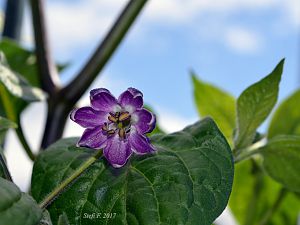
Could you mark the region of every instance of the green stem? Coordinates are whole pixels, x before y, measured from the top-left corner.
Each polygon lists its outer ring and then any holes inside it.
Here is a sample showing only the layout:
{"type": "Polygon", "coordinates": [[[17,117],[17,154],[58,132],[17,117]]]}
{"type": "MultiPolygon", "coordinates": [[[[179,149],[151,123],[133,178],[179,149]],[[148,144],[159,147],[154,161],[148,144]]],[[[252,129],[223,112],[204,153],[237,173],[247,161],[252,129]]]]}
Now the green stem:
{"type": "Polygon", "coordinates": [[[261,153],[261,149],[259,147],[258,149],[250,150],[248,150],[243,153],[242,153],[234,158],[234,163],[237,163],[244,160],[251,158],[253,155],[261,153]]]}
{"type": "Polygon", "coordinates": [[[6,163],[3,156],[1,152],[0,153],[0,165],[3,169],[3,172],[6,179],[12,182],[13,182],[12,178],[8,169],[6,165],[6,163]]]}
{"type": "Polygon", "coordinates": [[[244,225],[253,225],[255,221],[255,216],[257,212],[257,206],[259,202],[259,197],[261,193],[263,186],[263,176],[264,176],[262,172],[254,160],[252,160],[252,167],[254,179],[253,189],[252,190],[252,197],[248,204],[247,208],[247,212],[245,220],[244,225]]]}
{"type": "Polygon", "coordinates": [[[269,223],[269,221],[273,215],[277,210],[281,203],[285,197],[287,193],[287,190],[284,188],[282,188],[279,192],[277,197],[273,205],[265,214],[262,219],[259,223],[259,225],[265,225],[269,223]]]}
{"type": "Polygon", "coordinates": [[[18,122],[18,128],[16,129],[16,133],[23,147],[29,158],[33,161],[34,161],[36,157],[34,153],[32,151],[24,135],[20,122],[18,122]]]}
{"type": "Polygon", "coordinates": [[[41,203],[39,203],[40,208],[44,209],[59,195],[77,178],[90,166],[98,159],[102,156],[102,150],[98,150],[94,155],[89,158],[83,163],[82,163],[80,167],[75,170],[72,175],[65,180],[49,194],[46,197],[41,203]]]}
{"type": "Polygon", "coordinates": [[[262,139],[262,140],[256,142],[249,146],[245,148],[237,149],[233,149],[234,155],[234,159],[235,163],[237,163],[243,160],[249,159],[250,157],[254,155],[262,152],[262,148],[265,144],[265,140],[262,139]]]}

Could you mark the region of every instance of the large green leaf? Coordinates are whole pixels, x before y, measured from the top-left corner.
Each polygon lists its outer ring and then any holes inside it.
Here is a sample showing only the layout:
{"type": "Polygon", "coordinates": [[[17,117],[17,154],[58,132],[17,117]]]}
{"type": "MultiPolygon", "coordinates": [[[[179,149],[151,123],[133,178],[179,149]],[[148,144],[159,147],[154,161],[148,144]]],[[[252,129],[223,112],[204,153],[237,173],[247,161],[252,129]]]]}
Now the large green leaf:
{"type": "Polygon", "coordinates": [[[283,69],[284,61],[285,60],[281,60],[274,70],[267,76],[263,79],[247,88],[239,97],[237,101],[237,129],[235,139],[235,145],[236,149],[243,148],[251,144],[255,136],[256,130],[267,117],[269,115],[277,101],[279,86],[283,69]]]}
{"type": "Polygon", "coordinates": [[[196,78],[195,74],[192,74],[192,78],[194,89],[194,97],[197,108],[199,115],[203,117],[207,116],[211,116],[215,120],[223,134],[224,134],[228,141],[231,141],[234,128],[235,128],[235,100],[233,96],[226,92],[210,84],[204,82],[196,78]]]}
{"type": "Polygon", "coordinates": [[[10,182],[0,177],[0,225],[36,225],[39,221],[42,215],[42,211],[32,197],[25,193],[21,193],[17,186],[10,182]]]}
{"type": "MultiPolygon", "coordinates": [[[[128,165],[120,169],[113,169],[103,159],[96,162],[75,181],[72,186],[62,194],[48,207],[53,224],[57,224],[58,217],[65,213],[69,219],[70,224],[99,224],[107,224],[120,225],[124,224],[163,225],[178,224],[201,225],[209,225],[219,216],[226,206],[231,190],[233,179],[233,161],[231,151],[225,139],[215,124],[209,117],[181,131],[167,135],[155,135],[151,138],[158,151],[154,154],[145,156],[134,156],[128,165]],[[105,216],[113,217],[107,220],[105,216]]],[[[91,150],[83,148],[77,148],[73,145],[78,140],[73,138],[62,140],[51,146],[49,151],[44,151],[37,159],[34,165],[32,180],[32,194],[37,201],[41,201],[50,192],[72,173],[85,159],[91,155],[91,150]]]]}
{"type": "MultiPolygon", "coordinates": [[[[257,166],[253,166],[253,164],[249,159],[235,165],[235,174],[232,192],[229,203],[230,208],[238,222],[242,225],[250,224],[253,225],[259,225],[261,221],[266,215],[268,212],[274,205],[282,187],[277,182],[273,181],[270,177],[265,175],[257,166]]],[[[267,224],[270,225],[295,225],[300,211],[300,199],[294,193],[287,193],[267,224]]]]}
{"type": "Polygon", "coordinates": [[[292,135],[281,135],[275,137],[268,142],[267,145],[261,148],[262,152],[264,158],[263,165],[268,174],[275,180],[283,185],[287,188],[293,191],[300,192],[300,178],[299,174],[300,170],[300,136],[292,135]]]}
{"type": "Polygon", "coordinates": [[[271,138],[277,135],[290,134],[295,134],[300,135],[300,111],[299,107],[300,99],[300,90],[297,90],[296,92],[289,97],[283,102],[281,104],[276,111],[271,121],[268,132],[268,138],[271,138]]]}

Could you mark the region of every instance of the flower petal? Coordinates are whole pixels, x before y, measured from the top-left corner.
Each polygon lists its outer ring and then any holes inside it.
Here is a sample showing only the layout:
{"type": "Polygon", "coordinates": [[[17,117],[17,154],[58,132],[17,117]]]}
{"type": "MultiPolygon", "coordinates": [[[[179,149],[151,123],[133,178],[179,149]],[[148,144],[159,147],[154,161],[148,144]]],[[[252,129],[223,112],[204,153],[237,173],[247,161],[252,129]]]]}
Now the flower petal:
{"type": "Polygon", "coordinates": [[[101,126],[99,126],[92,129],[89,129],[89,128],[85,130],[80,140],[78,141],[77,146],[82,147],[87,147],[97,149],[104,148],[106,145],[107,140],[107,136],[103,134],[103,132],[101,126]]]}
{"type": "Polygon", "coordinates": [[[125,165],[128,159],[131,155],[132,153],[129,142],[128,141],[120,140],[119,136],[117,135],[114,136],[108,139],[106,148],[104,150],[104,155],[111,165],[116,168],[119,168],[125,165]]]}
{"type": "Polygon", "coordinates": [[[143,154],[150,153],[154,151],[155,151],[154,147],[151,145],[149,140],[146,136],[142,135],[141,135],[135,131],[132,131],[130,134],[129,139],[130,145],[133,151],[137,154],[143,154]]]}
{"type": "Polygon", "coordinates": [[[136,110],[142,108],[143,104],[143,94],[138,90],[134,88],[129,88],[119,96],[118,100],[122,107],[124,107],[124,109],[130,113],[132,113],[136,110]]]}
{"type": "Polygon", "coordinates": [[[153,132],[151,131],[155,128],[156,120],[155,115],[151,112],[146,109],[136,110],[131,116],[132,120],[132,123],[136,128],[138,132],[139,133],[143,134],[153,132]]]}
{"type": "Polygon", "coordinates": [[[94,128],[94,127],[102,125],[103,123],[107,121],[108,115],[108,113],[100,111],[97,111],[90,107],[81,107],[83,108],[74,109],[70,114],[70,119],[72,120],[81,126],[85,128],[94,128]]]}
{"type": "Polygon", "coordinates": [[[90,91],[90,99],[92,107],[97,110],[107,112],[114,112],[121,108],[120,107],[117,102],[116,98],[106,89],[102,88],[98,88],[100,89],[94,89],[90,91]]]}

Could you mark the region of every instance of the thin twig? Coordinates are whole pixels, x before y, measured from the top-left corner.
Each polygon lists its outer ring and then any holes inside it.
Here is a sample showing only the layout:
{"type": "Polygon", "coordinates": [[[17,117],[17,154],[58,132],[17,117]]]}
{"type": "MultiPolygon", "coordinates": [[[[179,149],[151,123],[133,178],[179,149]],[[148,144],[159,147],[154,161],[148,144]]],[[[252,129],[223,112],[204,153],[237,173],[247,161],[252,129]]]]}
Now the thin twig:
{"type": "Polygon", "coordinates": [[[16,133],[23,147],[29,158],[33,161],[34,161],[36,157],[34,153],[32,151],[24,135],[22,128],[20,124],[18,124],[18,128],[16,129],[16,133]]]}
{"type": "Polygon", "coordinates": [[[12,182],[13,182],[12,178],[8,169],[5,161],[4,158],[3,154],[0,152],[0,166],[2,167],[5,178],[6,179],[12,182]]]}
{"type": "Polygon", "coordinates": [[[37,58],[38,66],[41,82],[42,89],[46,91],[51,97],[56,91],[59,81],[57,70],[53,61],[50,53],[50,49],[48,45],[46,23],[45,24],[44,1],[42,0],[31,0],[31,6],[33,26],[35,39],[35,47],[37,58]]]}
{"type": "Polygon", "coordinates": [[[142,9],[147,0],[131,0],[125,8],[103,41],[99,46],[86,64],[75,78],[74,80],[69,83],[66,87],[62,89],[62,95],[65,99],[73,104],[75,104],[84,93],[94,80],[106,64],[111,57],[115,50],[119,45],[122,40],[130,27],[142,9]]]}

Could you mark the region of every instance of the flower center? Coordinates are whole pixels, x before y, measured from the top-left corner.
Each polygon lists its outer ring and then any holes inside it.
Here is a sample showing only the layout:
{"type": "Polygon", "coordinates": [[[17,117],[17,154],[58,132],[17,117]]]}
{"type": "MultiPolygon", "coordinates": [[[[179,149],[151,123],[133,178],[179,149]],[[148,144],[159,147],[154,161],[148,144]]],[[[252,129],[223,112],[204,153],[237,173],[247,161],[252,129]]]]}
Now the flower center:
{"type": "Polygon", "coordinates": [[[129,112],[118,112],[114,113],[110,112],[108,117],[108,121],[109,119],[110,123],[104,123],[103,127],[102,125],[102,130],[105,131],[108,136],[115,134],[117,132],[120,138],[122,139],[126,139],[126,134],[130,132],[130,128],[131,124],[130,125],[131,120],[131,116],[130,116],[129,112]]]}

